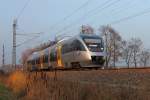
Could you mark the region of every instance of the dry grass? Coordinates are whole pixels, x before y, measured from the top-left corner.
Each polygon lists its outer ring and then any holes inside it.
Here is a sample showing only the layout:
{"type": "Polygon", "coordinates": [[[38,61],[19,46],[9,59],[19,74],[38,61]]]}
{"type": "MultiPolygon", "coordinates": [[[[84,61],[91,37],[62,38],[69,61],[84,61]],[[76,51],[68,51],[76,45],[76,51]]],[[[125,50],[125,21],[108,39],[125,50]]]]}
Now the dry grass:
{"type": "Polygon", "coordinates": [[[22,100],[150,100],[150,69],[142,69],[140,70],[113,70],[88,71],[84,71],[78,72],[74,71],[68,72],[57,72],[57,77],[54,76],[54,72],[40,73],[42,72],[38,73],[32,72],[34,73],[20,72],[15,72],[10,75],[9,80],[8,82],[10,87],[16,92],[19,94],[18,98],[22,100]]]}
{"type": "Polygon", "coordinates": [[[16,97],[17,95],[17,98],[19,98],[26,95],[26,81],[27,83],[26,78],[26,74],[21,71],[15,71],[11,73],[10,73],[8,77],[6,83],[8,88],[9,87],[14,93],[16,97]]]}

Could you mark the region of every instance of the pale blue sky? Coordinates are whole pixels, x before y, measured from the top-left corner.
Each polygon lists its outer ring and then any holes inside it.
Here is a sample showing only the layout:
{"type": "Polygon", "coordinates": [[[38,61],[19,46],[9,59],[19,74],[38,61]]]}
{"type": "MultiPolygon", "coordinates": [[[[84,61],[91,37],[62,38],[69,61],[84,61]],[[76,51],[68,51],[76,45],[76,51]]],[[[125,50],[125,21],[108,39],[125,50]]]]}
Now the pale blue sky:
{"type": "MultiPolygon", "coordinates": [[[[92,25],[96,30],[102,25],[105,25],[111,23],[111,22],[127,16],[135,14],[144,10],[150,8],[150,0],[121,0],[116,3],[115,4],[105,8],[106,9],[101,10],[101,8],[97,9],[95,9],[93,13],[89,13],[92,9],[96,8],[100,5],[101,5],[108,0],[93,0],[89,1],[88,5],[83,7],[81,9],[66,20],[62,21],[63,18],[79,7],[87,1],[88,0],[31,0],[30,2],[20,17],[18,21],[18,27],[17,32],[20,33],[27,33],[44,32],[42,36],[39,38],[17,48],[17,58],[19,59],[22,51],[26,49],[27,48],[34,47],[34,45],[38,45],[38,44],[55,38],[56,33],[63,29],[66,26],[71,25],[69,29],[65,30],[60,33],[66,33],[71,35],[74,34],[78,34],[79,29],[81,25],[86,24],[92,25]],[[58,22],[61,22],[58,24],[54,24],[58,22]],[[81,20],[77,20],[81,18],[83,19],[81,20]]],[[[0,52],[1,50],[2,51],[2,45],[4,42],[6,49],[6,55],[7,63],[11,63],[12,41],[12,27],[13,19],[18,15],[20,11],[23,7],[27,0],[0,0],[1,1],[0,6],[0,52]]],[[[150,34],[150,27],[149,29],[150,23],[150,13],[149,13],[142,16],[137,17],[133,19],[126,21],[120,23],[112,26],[113,27],[120,32],[120,33],[124,39],[129,39],[132,37],[138,37],[142,39],[144,43],[145,47],[150,48],[149,40],[150,34]]],[[[26,38],[17,36],[17,44],[24,41],[25,40],[31,38],[31,37],[26,38]]],[[[114,0],[110,0],[110,3],[116,1],[114,0]]],[[[1,56],[0,57],[0,65],[1,63],[1,56]]],[[[0,54],[1,55],[2,55],[1,51],[0,54]]]]}

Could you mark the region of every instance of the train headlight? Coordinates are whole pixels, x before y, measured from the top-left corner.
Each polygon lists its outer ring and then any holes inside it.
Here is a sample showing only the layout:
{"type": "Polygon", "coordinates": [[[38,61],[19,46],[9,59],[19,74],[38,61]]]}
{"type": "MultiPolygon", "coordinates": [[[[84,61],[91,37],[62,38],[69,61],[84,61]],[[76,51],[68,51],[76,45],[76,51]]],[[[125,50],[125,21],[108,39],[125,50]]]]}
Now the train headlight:
{"type": "Polygon", "coordinates": [[[102,52],[104,49],[105,48],[101,48],[102,52]]]}

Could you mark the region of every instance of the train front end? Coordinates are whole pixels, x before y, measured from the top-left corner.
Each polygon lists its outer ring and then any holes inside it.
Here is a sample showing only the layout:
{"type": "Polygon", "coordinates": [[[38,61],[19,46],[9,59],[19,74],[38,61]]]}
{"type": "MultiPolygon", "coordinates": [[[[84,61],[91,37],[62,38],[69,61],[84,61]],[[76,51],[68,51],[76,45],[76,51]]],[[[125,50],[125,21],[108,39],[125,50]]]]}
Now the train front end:
{"type": "Polygon", "coordinates": [[[81,38],[84,45],[86,49],[87,54],[86,57],[88,56],[88,60],[84,63],[82,63],[82,66],[91,67],[102,67],[104,65],[105,61],[105,54],[106,56],[104,48],[104,43],[102,38],[96,35],[91,34],[87,35],[89,34],[85,35],[81,35],[81,38]]]}

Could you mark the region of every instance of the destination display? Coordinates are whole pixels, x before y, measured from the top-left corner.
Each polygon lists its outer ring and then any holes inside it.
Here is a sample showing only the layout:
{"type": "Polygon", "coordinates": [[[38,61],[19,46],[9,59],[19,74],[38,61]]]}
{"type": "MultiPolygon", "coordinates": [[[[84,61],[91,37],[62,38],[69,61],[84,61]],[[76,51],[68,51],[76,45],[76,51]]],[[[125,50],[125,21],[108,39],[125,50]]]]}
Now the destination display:
{"type": "Polygon", "coordinates": [[[87,43],[101,43],[101,40],[99,39],[85,39],[83,40],[87,43]]]}

